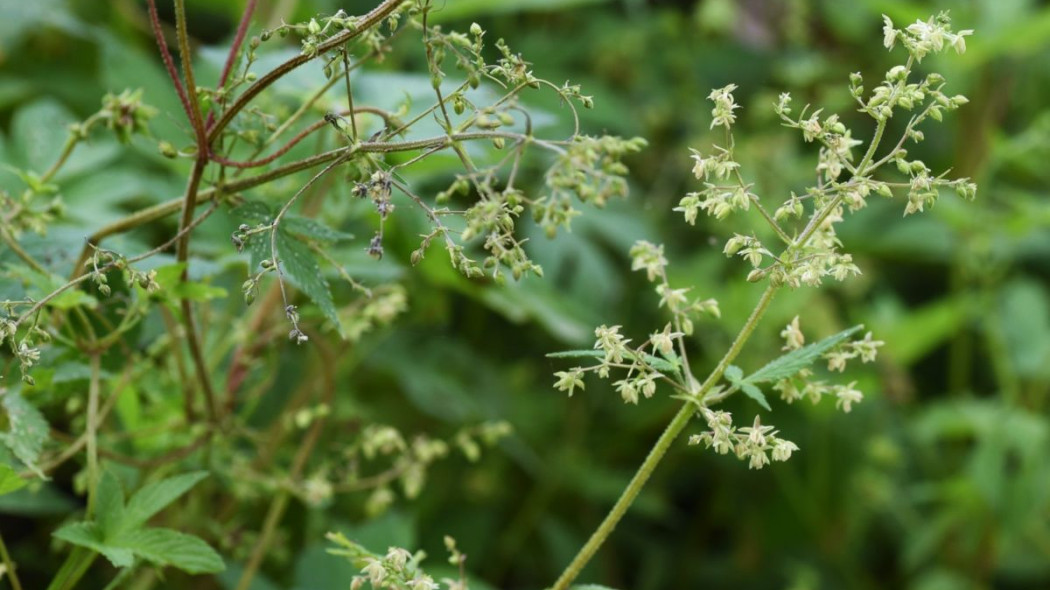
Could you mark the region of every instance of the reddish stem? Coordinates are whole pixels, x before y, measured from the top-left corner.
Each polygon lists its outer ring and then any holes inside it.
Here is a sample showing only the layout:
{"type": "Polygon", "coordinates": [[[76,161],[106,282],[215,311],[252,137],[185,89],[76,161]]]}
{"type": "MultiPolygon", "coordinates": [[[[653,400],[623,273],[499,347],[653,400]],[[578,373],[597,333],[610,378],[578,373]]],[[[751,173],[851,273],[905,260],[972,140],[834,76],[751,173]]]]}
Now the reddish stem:
{"type": "MultiPolygon", "coordinates": [[[[247,0],[245,8],[236,32],[234,40],[229,52],[219,80],[219,89],[225,88],[226,83],[235,63],[237,54],[239,51],[245,37],[251,17],[254,12],[256,4],[256,0],[247,0]]],[[[210,129],[214,123],[214,110],[209,113],[206,125],[206,129],[210,129]]]]}
{"type": "Polygon", "coordinates": [[[179,98],[188,117],[193,121],[192,111],[192,107],[182,81],[179,76],[171,54],[166,43],[156,7],[155,0],[147,0],[151,28],[158,46],[162,59],[169,76],[172,80],[179,98]]]}
{"type": "MultiPolygon", "coordinates": [[[[328,124],[325,120],[320,120],[305,128],[274,153],[268,156],[259,159],[244,162],[227,159],[212,152],[209,156],[211,160],[223,166],[244,169],[263,166],[272,162],[287,152],[310,134],[328,124]]],[[[383,110],[372,107],[359,107],[354,109],[354,113],[371,113],[381,117],[386,121],[391,116],[383,110]]],[[[341,116],[347,116],[351,111],[344,110],[337,113],[341,116]]]]}

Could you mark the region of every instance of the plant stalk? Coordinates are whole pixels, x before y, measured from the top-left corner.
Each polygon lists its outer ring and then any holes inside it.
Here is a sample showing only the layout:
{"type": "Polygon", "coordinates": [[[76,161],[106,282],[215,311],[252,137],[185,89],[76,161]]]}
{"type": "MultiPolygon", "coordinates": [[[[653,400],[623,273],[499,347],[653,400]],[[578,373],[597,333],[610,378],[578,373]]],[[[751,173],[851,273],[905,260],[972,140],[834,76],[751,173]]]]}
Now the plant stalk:
{"type": "MultiPolygon", "coordinates": [[[[696,408],[690,401],[684,403],[652,448],[644,461],[606,517],[553,585],[552,590],[566,590],[601,546],[631,505],[669,448],[692,418],[696,408]]],[[[721,378],[725,370],[740,352],[768,308],[779,287],[770,285],[765,291],[740,332],[724,356],[695,394],[700,400],[721,378]]]]}

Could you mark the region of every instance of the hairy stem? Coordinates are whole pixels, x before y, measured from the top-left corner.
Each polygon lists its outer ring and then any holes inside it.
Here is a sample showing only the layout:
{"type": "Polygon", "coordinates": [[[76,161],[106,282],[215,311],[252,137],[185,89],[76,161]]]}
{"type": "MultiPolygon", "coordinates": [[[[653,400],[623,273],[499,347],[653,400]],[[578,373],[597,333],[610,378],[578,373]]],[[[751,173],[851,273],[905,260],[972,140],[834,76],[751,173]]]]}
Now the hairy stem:
{"type": "MultiPolygon", "coordinates": [[[[696,409],[692,402],[685,402],[652,448],[644,461],[608,514],[602,522],[554,584],[553,590],[566,590],[590,560],[613,530],[638,495],[669,448],[692,418],[696,409]]],[[[708,377],[694,394],[700,400],[721,378],[725,370],[741,351],[768,308],[778,288],[771,285],[765,291],[745,324],[725,355],[708,377]]]]}
{"type": "Polygon", "coordinates": [[[207,141],[209,145],[215,140],[238,113],[256,96],[286,74],[316,57],[353,39],[383,20],[402,4],[402,0],[384,0],[381,4],[357,20],[355,28],[338,34],[317,46],[317,51],[314,56],[300,55],[285,62],[260,78],[243,92],[230,107],[225,110],[208,133],[207,141]]]}

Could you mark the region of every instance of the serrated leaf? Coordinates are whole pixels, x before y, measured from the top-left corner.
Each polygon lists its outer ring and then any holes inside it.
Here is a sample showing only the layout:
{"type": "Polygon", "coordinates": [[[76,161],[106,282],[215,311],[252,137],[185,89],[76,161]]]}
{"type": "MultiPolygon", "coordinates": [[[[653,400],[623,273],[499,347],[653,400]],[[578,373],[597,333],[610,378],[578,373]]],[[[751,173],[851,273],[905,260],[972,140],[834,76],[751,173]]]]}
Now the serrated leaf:
{"type": "MultiPolygon", "coordinates": [[[[235,221],[253,226],[271,224],[274,214],[266,204],[256,201],[248,201],[231,211],[231,216],[235,221]]],[[[259,265],[261,261],[271,257],[270,244],[270,235],[267,231],[250,236],[246,248],[250,255],[250,272],[254,273],[260,270],[259,265]]]]}
{"type": "Polygon", "coordinates": [[[145,486],[132,495],[127,504],[124,516],[124,528],[134,528],[144,524],[147,520],[170,504],[207,476],[208,472],[198,471],[169,478],[145,486]]]}
{"type": "Polygon", "coordinates": [[[15,470],[9,466],[4,464],[0,464],[0,495],[4,495],[15,491],[25,486],[27,482],[19,476],[15,470]]]}
{"type": "Polygon", "coordinates": [[[355,237],[351,234],[339,231],[331,228],[313,219],[299,216],[286,215],[279,226],[291,234],[315,241],[325,243],[332,243],[350,240],[355,237]]]}
{"type": "Polygon", "coordinates": [[[225,565],[220,555],[203,540],[195,536],[164,528],[148,528],[131,530],[121,535],[117,542],[120,547],[126,548],[143,559],[159,566],[172,566],[192,574],[214,573],[225,570],[225,565]]]}
{"type": "Polygon", "coordinates": [[[121,529],[125,528],[124,519],[125,510],[123,489],[116,477],[109,472],[104,471],[98,483],[95,495],[96,499],[95,516],[98,527],[103,540],[114,537],[121,529]]]}
{"type": "Polygon", "coordinates": [[[750,398],[757,402],[761,406],[768,411],[772,410],[763,392],[757,387],[751,383],[743,382],[741,385],[741,391],[750,398]]]}
{"type": "Polygon", "coordinates": [[[134,561],[133,551],[129,548],[110,545],[105,542],[100,528],[96,523],[86,522],[78,522],[65,525],[53,533],[54,537],[68,542],[72,544],[90,549],[103,555],[116,567],[130,567],[134,561]]]}
{"type": "Polygon", "coordinates": [[[812,364],[823,354],[841,343],[862,329],[863,325],[858,325],[817,342],[792,351],[772,361],[745,379],[746,383],[753,383],[769,382],[790,377],[812,364]]]}
{"type": "MultiPolygon", "coordinates": [[[[600,350],[590,350],[584,349],[580,350],[563,351],[550,353],[544,355],[548,358],[587,358],[602,359],[606,354],[600,350]]],[[[644,353],[643,361],[651,367],[659,371],[675,374],[678,374],[678,366],[664,359],[650,355],[644,353]]],[[[634,354],[627,353],[623,356],[631,360],[635,360],[634,354]]]]}
{"type": "Polygon", "coordinates": [[[285,274],[291,284],[301,291],[314,302],[327,318],[338,328],[340,324],[338,316],[328,284],[323,275],[315,254],[306,244],[279,228],[276,241],[278,256],[285,274]]]}
{"type": "Polygon", "coordinates": [[[49,438],[49,426],[43,415],[17,392],[9,391],[0,395],[0,401],[6,412],[8,424],[8,431],[0,434],[0,438],[16,457],[38,476],[45,479],[45,475],[38,468],[37,463],[44,444],[49,438]]]}
{"type": "MultiPolygon", "coordinates": [[[[276,243],[277,256],[281,264],[281,268],[289,282],[313,301],[327,318],[339,328],[340,323],[328,284],[323,275],[315,254],[298,236],[321,241],[337,241],[354,237],[328,228],[313,220],[290,215],[284,217],[277,230],[276,243]]],[[[272,222],[274,215],[268,206],[260,202],[248,201],[233,211],[234,218],[250,225],[267,224],[272,222]]],[[[271,234],[264,232],[253,236],[248,240],[247,249],[251,255],[250,269],[253,273],[257,271],[262,260],[272,258],[271,234]]]]}

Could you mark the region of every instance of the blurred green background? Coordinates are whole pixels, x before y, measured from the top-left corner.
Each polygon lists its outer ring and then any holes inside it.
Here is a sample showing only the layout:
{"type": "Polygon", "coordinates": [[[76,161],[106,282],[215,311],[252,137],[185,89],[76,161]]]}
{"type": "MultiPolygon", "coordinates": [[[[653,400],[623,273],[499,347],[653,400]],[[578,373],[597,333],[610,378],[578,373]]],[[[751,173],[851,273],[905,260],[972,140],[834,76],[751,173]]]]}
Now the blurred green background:
{"type": "MultiPolygon", "coordinates": [[[[551,372],[567,368],[544,353],[586,346],[596,324],[624,324],[624,332],[639,339],[665,323],[644,277],[630,274],[626,251],[637,238],[666,244],[672,283],[721,301],[723,320],[698,323],[693,359],[700,374],[716,362],[759,296],[741,264],[720,254],[726,236],[749,227],[742,219],[688,226],[671,210],[684,193],[697,189],[687,148],[711,145],[709,89],[735,82],[741,110],[736,136],[743,173],[772,204],[812,180],[816,151],[776,121],[771,105],[781,91],[839,114],[858,138],[870,137],[872,122],[852,107],[846,76],[860,70],[870,87],[900,56],[881,47],[881,14],[901,26],[949,8],[955,29],[976,29],[965,54],[930,57],[916,69],[945,75],[949,94],[965,94],[972,101],[939,125],[925,127],[927,141],[911,150],[932,168],[974,178],[980,187],[974,204],[944,194],[932,211],[902,219],[903,202],[878,199],[842,225],[841,238],[864,272],[860,278],[826,290],[801,289],[781,296],[738,364],[754,368],[778,353],[778,331],[798,313],[811,340],[861,322],[886,342],[877,364],[851,370],[868,397],[847,416],[824,406],[776,404],[763,418],[802,449],[790,462],[751,472],[744,463],[679,443],[580,580],[639,590],[682,588],[791,588],[1033,589],[1050,587],[1050,4],[1033,0],[905,1],[446,0],[436,19],[459,31],[478,21],[492,40],[502,36],[547,80],[580,82],[597,106],[583,115],[584,132],[646,137],[651,146],[631,159],[631,198],[577,218],[572,232],[549,241],[536,229],[529,249],[547,276],[499,288],[461,280],[435,255],[413,270],[407,260],[420,224],[403,215],[380,264],[369,261],[356,241],[336,256],[364,282],[397,281],[408,290],[408,311],[391,325],[367,334],[335,368],[337,414],[443,437],[480,420],[507,419],[516,433],[475,464],[456,457],[435,466],[419,499],[399,499],[378,519],[364,518],[365,495],[345,494],[320,507],[293,502],[255,589],[345,589],[353,568],[323,553],[325,530],[340,529],[380,551],[391,545],[425,549],[440,572],[443,534],[453,535],[467,558],[473,588],[540,588],[549,585],[600,521],[679,404],[665,395],[627,407],[606,384],[593,381],[571,399],[553,390],[551,372]]],[[[146,86],[146,101],[163,110],[151,125],[155,137],[188,144],[185,121],[163,72],[139,1],[0,0],[0,156],[14,162],[48,161],[46,134],[65,135],[60,124],[93,113],[104,92],[146,86]]],[[[48,238],[51,249],[78,248],[84,235],[129,211],[179,195],[185,171],[157,156],[155,142],[139,141],[129,152],[99,141],[61,179],[69,217],[48,238]]],[[[69,470],[37,495],[3,498],[0,525],[26,582],[44,584],[60,557],[41,551],[73,505],[69,470]]],[[[268,500],[246,494],[230,524],[195,522],[223,552],[231,571],[205,583],[172,571],[159,587],[230,587],[268,500]],[[216,542],[233,528],[246,537],[216,542]]],[[[220,63],[244,4],[239,0],[188,0],[190,26],[205,64],[220,63]]],[[[237,290],[245,268],[228,259],[229,218],[202,225],[195,252],[233,295],[213,306],[214,319],[245,315],[237,290]]],[[[374,3],[325,0],[261,0],[254,29],[342,9],[360,14],[374,3]]],[[[269,345],[262,370],[275,374],[267,399],[276,404],[290,394],[312,351],[269,345]]],[[[420,43],[405,38],[381,66],[409,86],[427,85],[420,43]]],[[[106,243],[130,252],[174,227],[172,220],[106,243]]],[[[525,102],[557,118],[548,133],[567,130],[567,113],[554,102],[525,102]]],[[[745,399],[726,404],[741,423],[758,409],[745,399]]],[[[345,430],[331,429],[322,448],[337,457],[345,430]]],[[[350,217],[344,227],[368,237],[371,219],[350,217]]],[[[370,97],[379,102],[401,92],[380,86],[370,97]]],[[[312,71],[301,81],[303,94],[320,77],[312,71]]],[[[160,1],[162,17],[171,19],[170,2],[160,1]]],[[[287,184],[264,194],[275,200],[287,184]]]]}

